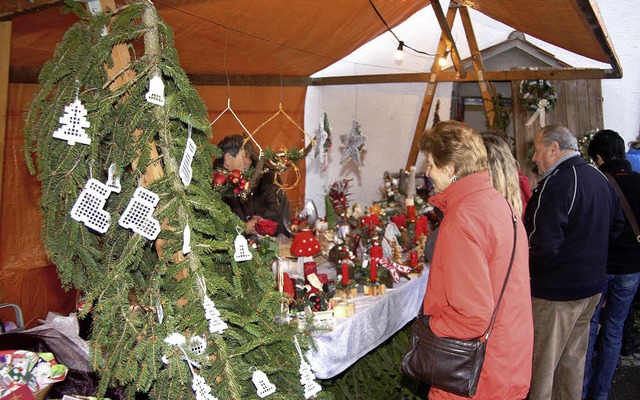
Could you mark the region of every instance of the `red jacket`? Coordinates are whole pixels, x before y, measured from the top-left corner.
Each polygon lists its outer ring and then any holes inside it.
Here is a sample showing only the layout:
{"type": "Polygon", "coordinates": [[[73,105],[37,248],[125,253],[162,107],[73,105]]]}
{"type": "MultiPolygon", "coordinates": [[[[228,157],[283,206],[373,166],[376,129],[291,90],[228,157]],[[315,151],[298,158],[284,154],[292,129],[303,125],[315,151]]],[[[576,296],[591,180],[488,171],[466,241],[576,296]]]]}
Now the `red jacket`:
{"type": "MultiPolygon", "coordinates": [[[[442,192],[431,197],[430,202],[444,213],[432,261],[424,304],[424,315],[431,315],[430,326],[437,336],[469,339],[481,336],[487,328],[506,275],[513,246],[513,223],[507,201],[501,194],[494,189],[488,172],[482,171],[465,177],[452,184],[442,192]]],[[[531,377],[533,342],[533,327],[528,264],[528,246],[526,232],[518,215],[517,232],[517,243],[514,261],[495,325],[488,342],[486,355],[475,399],[522,399],[527,395],[531,377]]],[[[447,399],[462,398],[432,387],[429,399],[447,399]]]]}

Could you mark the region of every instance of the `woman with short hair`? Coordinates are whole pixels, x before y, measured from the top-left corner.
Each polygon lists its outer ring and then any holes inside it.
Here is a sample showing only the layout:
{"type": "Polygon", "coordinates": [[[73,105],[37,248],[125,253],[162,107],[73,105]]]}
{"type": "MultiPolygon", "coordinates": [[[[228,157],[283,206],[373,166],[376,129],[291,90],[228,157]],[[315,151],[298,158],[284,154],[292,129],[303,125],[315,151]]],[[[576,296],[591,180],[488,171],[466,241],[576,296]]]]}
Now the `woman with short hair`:
{"type": "MultiPolygon", "coordinates": [[[[525,230],[519,218],[519,214],[493,186],[488,170],[487,152],[480,134],[463,123],[455,121],[441,121],[422,135],[420,147],[427,157],[427,173],[434,182],[437,193],[428,200],[444,213],[431,265],[423,309],[424,315],[430,315],[430,327],[437,336],[467,340],[481,336],[487,329],[506,276],[514,243],[513,215],[518,216],[515,256],[495,325],[489,339],[475,399],[524,399],[528,393],[531,375],[533,339],[533,329],[528,264],[528,247],[525,230]]],[[[461,397],[432,386],[428,399],[452,399],[461,397]]]]}

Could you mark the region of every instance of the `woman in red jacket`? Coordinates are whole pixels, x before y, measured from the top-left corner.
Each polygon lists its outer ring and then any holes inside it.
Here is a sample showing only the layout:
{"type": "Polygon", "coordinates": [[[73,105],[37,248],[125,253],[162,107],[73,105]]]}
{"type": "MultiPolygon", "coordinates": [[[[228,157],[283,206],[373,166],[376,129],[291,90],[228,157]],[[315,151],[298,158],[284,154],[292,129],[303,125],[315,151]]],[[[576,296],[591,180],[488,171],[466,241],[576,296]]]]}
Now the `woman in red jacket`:
{"type": "MultiPolygon", "coordinates": [[[[420,147],[427,157],[427,173],[433,180],[438,193],[430,198],[430,202],[444,213],[432,261],[423,310],[425,315],[431,315],[430,327],[437,336],[469,339],[481,336],[487,328],[508,269],[513,243],[512,206],[506,201],[504,196],[494,188],[487,167],[487,153],[480,135],[465,124],[455,121],[441,121],[421,137],[420,147]]],[[[524,226],[518,220],[516,251],[514,261],[494,328],[489,339],[475,399],[523,399],[527,395],[531,379],[533,331],[528,262],[528,246],[524,226]]],[[[433,387],[429,394],[429,399],[455,399],[460,397],[433,387]]]]}

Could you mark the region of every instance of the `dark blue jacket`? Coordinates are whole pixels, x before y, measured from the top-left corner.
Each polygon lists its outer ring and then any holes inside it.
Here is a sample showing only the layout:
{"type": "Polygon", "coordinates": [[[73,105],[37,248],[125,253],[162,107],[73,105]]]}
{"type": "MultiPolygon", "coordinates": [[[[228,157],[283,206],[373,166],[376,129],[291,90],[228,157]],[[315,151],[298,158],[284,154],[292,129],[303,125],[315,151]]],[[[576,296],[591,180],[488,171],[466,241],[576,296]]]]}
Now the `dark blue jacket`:
{"type": "Polygon", "coordinates": [[[576,156],[564,161],[538,184],[526,209],[524,221],[529,237],[531,288],[532,296],[548,300],[565,301],[584,299],[602,292],[606,286],[606,268],[609,241],[618,237],[624,227],[624,219],[618,195],[603,174],[580,157],[576,156]]]}
{"type": "MultiPolygon", "coordinates": [[[[625,224],[622,234],[614,241],[610,244],[607,271],[611,274],[628,274],[640,272],[640,244],[625,213],[625,224]]],[[[600,165],[599,169],[603,172],[609,172],[614,178],[620,187],[628,202],[637,222],[640,223],[640,173],[633,172],[631,164],[626,160],[611,160],[600,165]]]]}

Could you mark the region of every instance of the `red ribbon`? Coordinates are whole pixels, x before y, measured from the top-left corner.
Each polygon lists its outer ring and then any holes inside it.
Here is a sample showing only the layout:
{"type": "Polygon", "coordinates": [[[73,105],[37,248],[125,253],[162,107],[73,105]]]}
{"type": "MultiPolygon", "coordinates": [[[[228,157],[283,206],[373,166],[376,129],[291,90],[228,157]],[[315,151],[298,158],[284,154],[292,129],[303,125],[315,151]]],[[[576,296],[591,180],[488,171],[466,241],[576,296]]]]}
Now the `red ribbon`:
{"type": "Polygon", "coordinates": [[[411,272],[412,268],[408,266],[397,263],[386,258],[380,259],[380,265],[387,269],[391,275],[394,282],[399,282],[400,274],[407,274],[411,272]]]}

